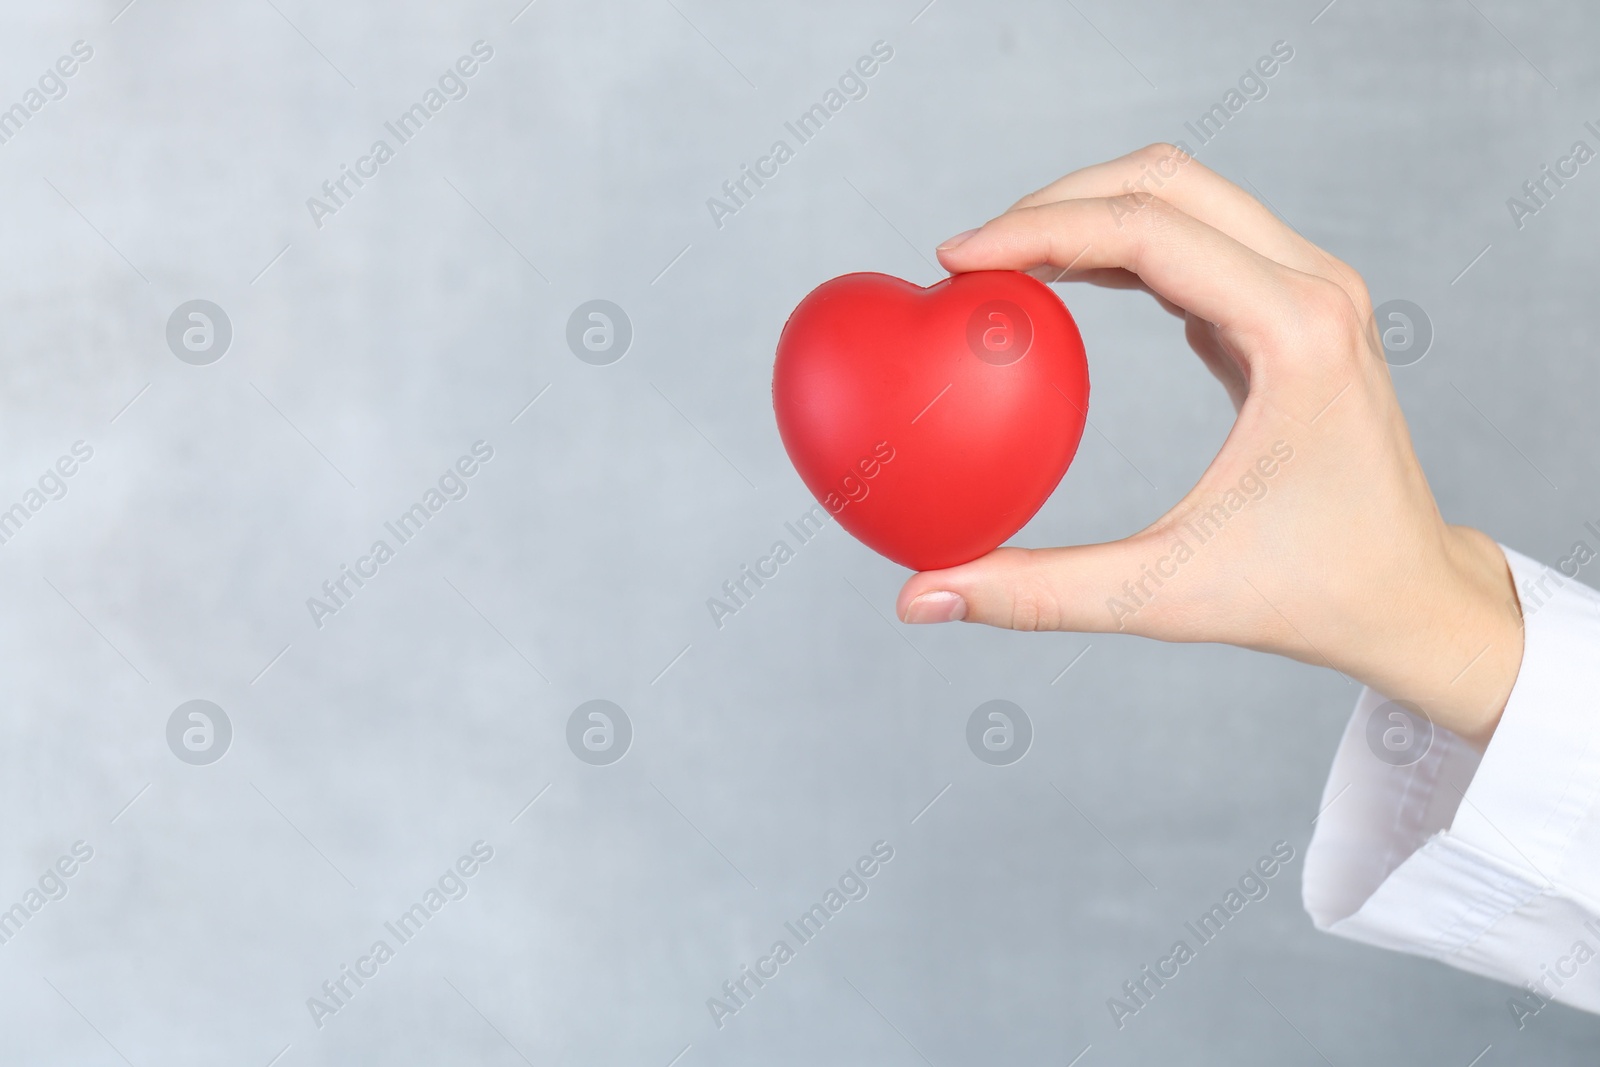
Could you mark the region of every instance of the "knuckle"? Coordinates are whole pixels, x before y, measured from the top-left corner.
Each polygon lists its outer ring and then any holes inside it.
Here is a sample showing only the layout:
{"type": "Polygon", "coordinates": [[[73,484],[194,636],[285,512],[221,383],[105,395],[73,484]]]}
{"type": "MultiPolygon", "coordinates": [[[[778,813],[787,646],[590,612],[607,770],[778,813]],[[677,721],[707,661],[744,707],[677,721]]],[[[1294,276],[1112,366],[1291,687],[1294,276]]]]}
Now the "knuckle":
{"type": "Polygon", "coordinates": [[[1145,208],[1146,219],[1145,225],[1153,231],[1162,231],[1170,228],[1183,213],[1168,201],[1155,194],[1140,194],[1145,208]]]}
{"type": "Polygon", "coordinates": [[[1118,228],[1130,227],[1133,246],[1131,250],[1132,262],[1127,265],[1137,273],[1149,252],[1163,242],[1169,240],[1172,232],[1180,223],[1183,214],[1169,202],[1156,195],[1148,193],[1134,193],[1116,199],[1125,206],[1118,214],[1118,228]]]}
{"type": "Polygon", "coordinates": [[[1113,199],[1125,208],[1123,219],[1137,224],[1142,239],[1163,233],[1171,228],[1179,213],[1169,202],[1154,194],[1146,192],[1131,192],[1113,199]]]}
{"type": "Polygon", "coordinates": [[[1362,276],[1352,266],[1341,259],[1330,255],[1329,259],[1333,264],[1339,276],[1339,281],[1357,312],[1364,316],[1371,312],[1372,304],[1369,289],[1362,276]]]}
{"type": "Polygon", "coordinates": [[[1295,305],[1298,310],[1295,326],[1301,342],[1316,352],[1327,356],[1356,351],[1365,326],[1347,290],[1339,284],[1319,278],[1306,276],[1297,281],[1295,305]]]}
{"type": "Polygon", "coordinates": [[[1352,275],[1352,279],[1346,286],[1353,306],[1363,318],[1371,316],[1373,305],[1368,288],[1363,280],[1357,275],[1352,275]]]}
{"type": "Polygon", "coordinates": [[[1152,177],[1158,186],[1175,179],[1181,174],[1186,164],[1192,162],[1193,158],[1181,148],[1168,142],[1155,142],[1133,153],[1133,160],[1138,164],[1141,175],[1147,178],[1152,177]]]}
{"type": "Polygon", "coordinates": [[[1059,627],[1060,611],[1053,596],[1041,589],[1033,587],[1025,587],[1015,591],[1012,601],[1009,629],[1024,631],[1054,630],[1059,627]]]}
{"type": "Polygon", "coordinates": [[[1010,629],[1024,631],[1055,630],[1060,628],[1064,618],[1061,605],[1045,567],[1046,559],[1032,550],[1017,550],[1023,554],[1016,556],[1016,562],[1023,565],[1010,590],[1009,618],[1005,625],[1010,629]]]}
{"type": "Polygon", "coordinates": [[[1132,153],[1130,162],[1134,164],[1139,171],[1146,171],[1164,160],[1169,159],[1176,150],[1171,144],[1164,142],[1154,142],[1132,153]]]}
{"type": "Polygon", "coordinates": [[[1134,153],[1134,160],[1145,167],[1154,167],[1175,159],[1180,160],[1186,155],[1181,150],[1169,142],[1155,142],[1144,147],[1134,153]]]}
{"type": "Polygon", "coordinates": [[[1123,194],[1110,196],[1105,200],[1112,221],[1118,229],[1123,229],[1128,220],[1137,218],[1156,198],[1150,193],[1132,191],[1123,194]]]}

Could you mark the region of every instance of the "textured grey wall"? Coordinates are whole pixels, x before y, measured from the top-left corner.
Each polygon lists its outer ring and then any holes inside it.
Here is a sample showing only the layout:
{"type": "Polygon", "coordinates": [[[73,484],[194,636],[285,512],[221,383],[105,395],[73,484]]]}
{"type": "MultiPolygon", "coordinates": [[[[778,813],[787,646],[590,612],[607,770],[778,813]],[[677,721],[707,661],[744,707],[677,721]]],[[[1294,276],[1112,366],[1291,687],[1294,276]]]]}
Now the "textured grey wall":
{"type": "MultiPolygon", "coordinates": [[[[1299,906],[1300,864],[1326,768],[1356,692],[1335,674],[1222,647],[1165,647],[1122,638],[905,628],[888,620],[903,573],[830,525],[719,631],[704,602],[810,504],[775,435],[768,394],[771,352],[787,311],[817,282],[856,269],[933,281],[932,246],[1063,172],[1184,131],[1280,39],[1295,56],[1199,155],[1367,274],[1376,298],[1417,301],[1437,331],[1431,353],[1395,377],[1445,513],[1553,562],[1600,516],[1592,313],[1600,178],[1586,170],[1518,230],[1505,201],[1600,119],[1599,14],[1573,3],[1144,3],[722,4],[696,0],[315,4],[303,0],[80,0],[8,7],[0,20],[0,108],[18,101],[80,39],[93,51],[0,147],[1,508],[20,500],[78,440],[93,453],[1,548],[0,908],[21,900],[77,841],[93,852],[0,950],[0,1063],[328,1063],[842,1064],[1469,1063],[1592,1063],[1597,1021],[1556,1007],[1515,1030],[1501,985],[1315,934],[1299,906]],[[1121,1032],[1104,1003],[1280,840],[1297,858],[1121,1032]],[[881,39],[894,53],[831,122],[719,229],[705,203],[881,39]],[[1021,763],[989,767],[967,749],[967,717],[990,698],[1019,703],[1036,733],[1021,763]],[[591,767],[567,746],[568,717],[592,698],[625,708],[634,736],[621,762],[591,767]],[[592,298],[623,307],[634,332],[625,359],[597,367],[568,350],[568,316],[592,298]],[[190,766],[168,746],[173,710],[198,698],[224,708],[233,736],[219,762],[190,766]],[[232,342],[209,366],[174,358],[167,320],[194,298],[224,309],[232,342]],[[879,841],[893,853],[817,937],[802,945],[784,930],[879,841]],[[480,441],[493,451],[415,537],[402,545],[384,530],[480,441]],[[404,144],[385,129],[480,40],[492,50],[423,128],[404,144]],[[705,1002],[782,938],[800,947],[720,1029],[705,1002]],[[305,602],[382,538],[396,552],[318,628],[305,602]],[[442,881],[437,911],[404,943],[386,927],[442,881]],[[317,215],[305,202],[358,164],[373,174],[317,215]],[[377,972],[334,1002],[320,989],[347,965],[377,972]],[[379,138],[394,158],[361,164],[379,138]],[[393,958],[360,964],[380,939],[393,958]]],[[[1189,486],[1229,427],[1230,407],[1159,309],[1132,293],[1065,291],[1090,348],[1096,422],[1065,482],[1017,543],[1102,541],[1140,528],[1189,486]]]]}

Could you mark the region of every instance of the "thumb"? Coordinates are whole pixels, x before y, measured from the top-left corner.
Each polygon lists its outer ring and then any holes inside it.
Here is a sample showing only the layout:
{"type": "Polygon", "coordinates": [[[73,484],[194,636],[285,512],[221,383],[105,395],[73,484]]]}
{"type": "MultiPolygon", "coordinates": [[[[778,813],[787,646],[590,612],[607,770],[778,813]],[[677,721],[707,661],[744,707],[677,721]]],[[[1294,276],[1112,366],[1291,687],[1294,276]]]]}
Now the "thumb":
{"type": "Polygon", "coordinates": [[[918,573],[906,582],[897,600],[897,616],[906,623],[964,621],[1017,630],[1067,630],[1081,632],[1144,632],[1145,607],[1153,602],[1155,587],[1143,574],[1134,539],[1105,544],[1043,549],[1000,548],[977,560],[950,569],[918,573]]]}

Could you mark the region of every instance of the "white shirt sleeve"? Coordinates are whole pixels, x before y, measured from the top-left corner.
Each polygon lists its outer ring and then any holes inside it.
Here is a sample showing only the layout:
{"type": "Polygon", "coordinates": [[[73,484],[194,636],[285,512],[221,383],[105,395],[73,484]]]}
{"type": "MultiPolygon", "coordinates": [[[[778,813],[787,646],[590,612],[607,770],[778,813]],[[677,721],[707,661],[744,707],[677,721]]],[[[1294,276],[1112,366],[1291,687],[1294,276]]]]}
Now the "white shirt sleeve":
{"type": "Polygon", "coordinates": [[[1407,727],[1386,696],[1365,689],[1342,738],[1321,803],[1303,873],[1303,903],[1319,930],[1431,959],[1512,984],[1507,1005],[1520,1027],[1549,1000],[1600,1013],[1600,593],[1510,550],[1504,550],[1522,602],[1525,626],[1524,661],[1500,723],[1482,756],[1450,732],[1436,728],[1424,755],[1405,751],[1407,727]]]}

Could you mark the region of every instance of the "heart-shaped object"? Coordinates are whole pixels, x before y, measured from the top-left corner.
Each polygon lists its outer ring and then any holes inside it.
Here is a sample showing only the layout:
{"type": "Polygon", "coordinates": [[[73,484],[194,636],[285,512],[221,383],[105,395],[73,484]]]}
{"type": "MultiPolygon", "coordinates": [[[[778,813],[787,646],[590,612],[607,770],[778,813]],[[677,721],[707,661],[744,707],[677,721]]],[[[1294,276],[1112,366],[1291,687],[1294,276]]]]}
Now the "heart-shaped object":
{"type": "Polygon", "coordinates": [[[889,559],[916,570],[942,569],[970,561],[995,549],[1027,523],[1052,493],[1075,455],[1087,418],[1089,383],[1082,339],[1070,313],[1048,286],[1018,271],[960,273],[926,288],[882,273],[854,273],[829,280],[808,294],[789,317],[778,342],[772,395],[780,434],[791,460],[812,494],[853,536],[889,559]]]}

